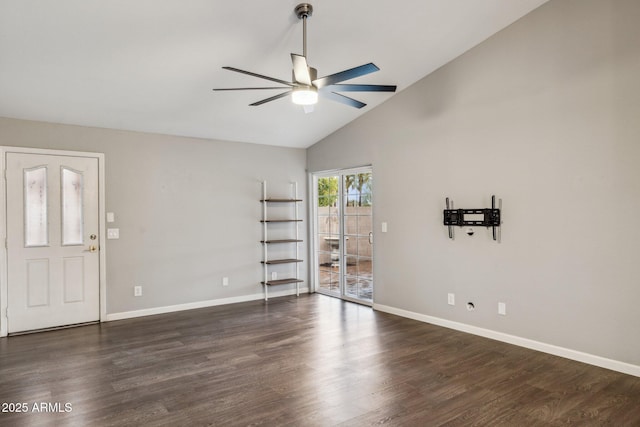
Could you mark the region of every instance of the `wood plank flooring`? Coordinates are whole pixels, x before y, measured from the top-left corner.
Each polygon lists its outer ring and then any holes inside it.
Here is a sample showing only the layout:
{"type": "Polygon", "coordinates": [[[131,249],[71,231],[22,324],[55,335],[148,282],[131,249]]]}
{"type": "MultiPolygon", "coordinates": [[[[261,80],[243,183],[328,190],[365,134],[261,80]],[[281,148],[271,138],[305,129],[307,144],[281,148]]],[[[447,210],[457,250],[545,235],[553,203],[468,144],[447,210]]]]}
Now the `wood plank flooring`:
{"type": "Polygon", "coordinates": [[[0,413],[0,426],[246,426],[357,426],[380,425],[403,426],[640,426],[640,379],[565,359],[371,310],[365,307],[318,295],[303,295],[182,312],[0,339],[0,404],[27,403],[28,413],[0,413]],[[44,402],[48,412],[33,412],[44,402]]]}

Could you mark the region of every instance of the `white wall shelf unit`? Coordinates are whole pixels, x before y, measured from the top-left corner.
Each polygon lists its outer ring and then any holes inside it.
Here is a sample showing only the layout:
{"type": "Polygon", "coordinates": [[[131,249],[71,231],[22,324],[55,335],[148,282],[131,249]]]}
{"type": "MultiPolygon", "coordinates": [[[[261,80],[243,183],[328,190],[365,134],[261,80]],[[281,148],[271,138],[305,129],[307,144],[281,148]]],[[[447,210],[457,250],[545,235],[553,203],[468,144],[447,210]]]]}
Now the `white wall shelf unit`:
{"type": "MultiPolygon", "coordinates": [[[[299,284],[304,281],[300,278],[299,262],[301,264],[299,245],[303,242],[300,238],[299,224],[303,221],[299,217],[298,204],[304,200],[298,198],[298,189],[296,181],[291,183],[292,198],[269,198],[267,191],[267,181],[262,181],[262,219],[261,218],[263,237],[261,241],[263,252],[263,279],[262,283],[265,294],[265,301],[268,301],[268,290],[270,286],[290,284],[296,283],[296,295],[299,296],[299,284]],[[288,277],[277,279],[270,276],[270,265],[296,264],[294,271],[289,273],[288,277]],[[291,209],[285,218],[270,218],[271,211],[275,205],[283,206],[290,205],[291,209]],[[286,237],[280,235],[276,238],[270,238],[272,231],[269,226],[274,224],[289,224],[290,228],[284,230],[286,237]],[[274,246],[290,245],[291,249],[284,249],[289,254],[285,257],[281,257],[282,250],[277,252],[278,256],[272,258],[270,248],[274,246]]],[[[277,209],[278,215],[282,215],[282,209],[277,209]]]]}

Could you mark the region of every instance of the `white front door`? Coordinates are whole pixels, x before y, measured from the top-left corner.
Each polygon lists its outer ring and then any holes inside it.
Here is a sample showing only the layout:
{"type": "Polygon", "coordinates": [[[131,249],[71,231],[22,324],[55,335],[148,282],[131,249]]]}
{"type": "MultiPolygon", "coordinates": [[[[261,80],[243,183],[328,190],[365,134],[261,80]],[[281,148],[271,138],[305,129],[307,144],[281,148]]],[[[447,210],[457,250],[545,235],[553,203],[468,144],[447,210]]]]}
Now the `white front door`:
{"type": "Polygon", "coordinates": [[[94,157],[17,153],[7,152],[6,157],[7,237],[8,285],[7,324],[9,333],[26,331],[96,321],[100,319],[99,264],[99,220],[98,159],[94,157]]]}

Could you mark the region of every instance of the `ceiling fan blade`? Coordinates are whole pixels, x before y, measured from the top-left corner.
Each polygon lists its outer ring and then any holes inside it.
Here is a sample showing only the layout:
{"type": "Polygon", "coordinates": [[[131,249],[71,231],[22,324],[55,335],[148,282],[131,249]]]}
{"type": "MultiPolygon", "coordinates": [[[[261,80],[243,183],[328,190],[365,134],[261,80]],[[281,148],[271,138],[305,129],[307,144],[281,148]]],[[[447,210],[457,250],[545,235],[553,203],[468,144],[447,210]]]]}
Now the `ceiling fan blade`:
{"type": "Polygon", "coordinates": [[[291,94],[292,90],[289,90],[285,92],[265,99],[249,104],[251,106],[258,106],[266,103],[272,101],[282,98],[290,94],[291,94]]]}
{"type": "Polygon", "coordinates": [[[281,87],[253,87],[233,88],[217,88],[211,89],[214,91],[227,91],[248,90],[269,90],[280,89],[278,90],[287,89],[280,86],[281,87]]]}
{"type": "Polygon", "coordinates": [[[310,87],[312,83],[308,65],[306,58],[304,56],[292,53],[291,56],[293,64],[293,71],[296,82],[310,87]]]}
{"type": "Polygon", "coordinates": [[[313,85],[319,89],[329,85],[332,85],[340,82],[358,77],[378,71],[380,69],[372,63],[368,64],[363,65],[350,69],[346,70],[330,75],[317,79],[313,81],[313,85]]]}
{"type": "Polygon", "coordinates": [[[244,74],[259,78],[264,79],[282,84],[292,87],[295,86],[293,83],[278,79],[262,75],[247,71],[239,69],[232,67],[228,67],[224,66],[226,67],[221,67],[224,69],[244,74]]]}
{"type": "Polygon", "coordinates": [[[342,92],[395,92],[397,87],[398,86],[392,85],[382,85],[360,84],[333,84],[335,85],[326,86],[322,89],[331,91],[342,92]]]}
{"type": "Polygon", "coordinates": [[[329,99],[349,106],[354,107],[359,109],[367,105],[366,104],[349,97],[334,92],[326,91],[321,92],[323,96],[329,99]]]}

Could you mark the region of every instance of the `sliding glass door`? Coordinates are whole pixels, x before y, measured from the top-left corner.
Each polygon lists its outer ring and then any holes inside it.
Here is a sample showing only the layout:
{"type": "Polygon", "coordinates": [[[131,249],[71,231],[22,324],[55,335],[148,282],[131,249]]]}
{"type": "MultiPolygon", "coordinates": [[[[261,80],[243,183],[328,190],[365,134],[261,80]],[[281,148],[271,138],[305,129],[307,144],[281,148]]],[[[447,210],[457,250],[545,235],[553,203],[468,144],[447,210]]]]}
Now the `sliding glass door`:
{"type": "Polygon", "coordinates": [[[314,256],[316,260],[315,279],[315,287],[317,292],[370,305],[373,301],[373,265],[372,189],[373,182],[371,168],[360,168],[351,170],[315,175],[313,180],[315,207],[315,245],[314,256]]]}

